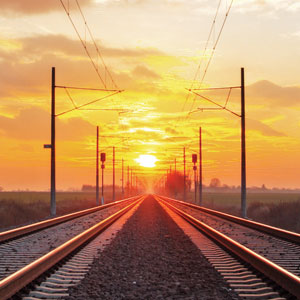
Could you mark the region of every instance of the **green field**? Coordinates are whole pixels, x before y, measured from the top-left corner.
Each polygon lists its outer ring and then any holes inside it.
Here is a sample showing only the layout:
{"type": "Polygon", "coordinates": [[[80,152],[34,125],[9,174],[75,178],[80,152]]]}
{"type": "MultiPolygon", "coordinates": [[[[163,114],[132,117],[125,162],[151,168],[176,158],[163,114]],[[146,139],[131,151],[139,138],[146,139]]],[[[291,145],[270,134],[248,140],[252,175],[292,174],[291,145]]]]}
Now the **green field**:
{"type": "MultiPolygon", "coordinates": [[[[296,232],[300,232],[300,193],[286,193],[280,192],[276,193],[266,192],[260,193],[247,193],[248,218],[296,232]]],[[[50,196],[49,192],[0,192],[0,230],[4,230],[13,226],[26,224],[35,221],[48,218],[50,209],[50,196]]],[[[57,192],[57,215],[61,215],[95,206],[95,192],[57,192]]],[[[240,193],[219,192],[207,192],[203,194],[203,206],[240,216],[240,193]]],[[[105,194],[105,202],[111,201],[112,195],[111,191],[107,190],[105,194]]],[[[189,192],[188,197],[188,201],[193,202],[194,194],[189,192]]],[[[120,199],[120,193],[118,190],[115,198],[120,199]]],[[[182,200],[182,197],[178,196],[177,199],[182,200]]]]}
{"type": "MultiPolygon", "coordinates": [[[[41,220],[49,217],[50,211],[50,192],[0,192],[0,231],[16,225],[21,225],[29,223],[33,221],[41,220]]],[[[84,209],[92,207],[96,205],[95,192],[57,192],[56,201],[57,211],[57,215],[61,215],[84,209]]],[[[107,191],[104,195],[105,202],[110,202],[112,197],[111,191],[107,191]]],[[[116,193],[116,200],[120,198],[120,193],[116,193]]]]}
{"type": "MultiPolygon", "coordinates": [[[[247,193],[247,214],[248,218],[277,227],[300,233],[300,193],[274,192],[266,192],[256,193],[247,193]]],[[[203,194],[203,206],[238,216],[240,216],[241,200],[240,193],[220,192],[207,192],[203,194]]],[[[194,203],[194,193],[188,193],[188,201],[194,203]]]]}

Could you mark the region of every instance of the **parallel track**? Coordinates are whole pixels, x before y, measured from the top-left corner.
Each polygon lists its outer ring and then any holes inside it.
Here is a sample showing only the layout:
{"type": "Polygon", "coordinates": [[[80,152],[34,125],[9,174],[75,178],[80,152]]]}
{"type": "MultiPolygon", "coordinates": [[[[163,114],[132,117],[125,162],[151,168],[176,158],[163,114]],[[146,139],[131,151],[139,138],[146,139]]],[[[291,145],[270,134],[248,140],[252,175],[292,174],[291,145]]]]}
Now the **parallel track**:
{"type": "MultiPolygon", "coordinates": [[[[194,226],[230,252],[259,272],[296,297],[300,299],[300,279],[297,275],[300,271],[300,255],[298,254],[300,249],[299,245],[300,235],[262,224],[242,219],[232,216],[214,211],[204,209],[197,206],[165,197],[159,196],[154,197],[159,201],[161,201],[168,207],[194,226]],[[261,254],[259,254],[226,235],[211,227],[189,214],[183,211],[182,206],[188,206],[206,213],[217,215],[233,222],[241,224],[244,226],[235,225],[235,226],[230,225],[231,231],[234,233],[240,229],[235,227],[243,227],[248,226],[264,232],[269,232],[269,237],[266,238],[271,240],[271,236],[276,236],[275,240],[279,240],[278,236],[287,240],[293,241],[293,243],[282,241],[286,247],[289,245],[290,248],[285,248],[286,253],[289,257],[280,261],[280,252],[276,259],[277,259],[276,263],[264,257],[266,253],[271,252],[275,249],[264,247],[262,240],[257,246],[263,245],[260,249],[261,254]],[[290,267],[293,273],[284,268],[279,265],[280,262],[284,265],[290,267]],[[297,253],[296,257],[291,254],[297,253]]],[[[237,234],[240,236],[251,235],[246,233],[237,234]]],[[[241,277],[244,273],[240,273],[241,277]]],[[[260,234],[265,236],[267,234],[260,234]]]]}
{"type": "MultiPolygon", "coordinates": [[[[275,299],[279,300],[286,299],[279,296],[280,293],[289,299],[300,298],[300,278],[296,275],[300,266],[300,255],[298,259],[299,267],[295,268],[295,260],[287,259],[282,263],[292,268],[294,274],[264,256],[264,252],[259,254],[244,245],[202,222],[184,210],[191,209],[199,212],[199,207],[172,199],[160,196],[154,196],[162,206],[184,219],[202,232],[209,238],[201,237],[201,250],[206,257],[236,291],[245,299],[275,299]],[[209,239],[213,240],[216,244],[210,241],[209,239]]],[[[137,197],[128,205],[104,220],[66,242],[23,268],[0,281],[0,299],[7,299],[44,274],[55,268],[55,272],[51,271],[52,275],[24,300],[37,299],[50,291],[54,297],[53,290],[58,291],[57,298],[67,296],[68,287],[75,284],[83,277],[93,259],[90,253],[97,253],[96,247],[88,242],[92,240],[101,232],[112,224],[123,215],[138,205],[146,196],[137,197]]],[[[272,235],[277,235],[275,239],[288,245],[292,243],[285,241],[289,239],[293,241],[294,249],[297,253],[299,247],[297,234],[292,233],[290,239],[288,231],[284,231],[284,241],[278,239],[277,231],[282,236],[282,229],[271,228],[272,235]]],[[[241,219],[241,225],[230,226],[232,232],[239,232],[240,228],[247,230],[246,225],[251,223],[250,227],[262,227],[261,231],[266,232],[265,227],[271,227],[261,224],[241,219]]],[[[239,218],[225,214],[225,219],[238,223],[239,218]]],[[[252,236],[242,231],[236,236],[252,236]]],[[[262,251],[271,251],[263,245],[262,251]]],[[[212,211],[213,216],[219,212],[212,211]]],[[[200,208],[202,215],[205,209],[200,208]]],[[[220,213],[218,218],[224,214],[220,213]]],[[[265,232],[260,234],[266,236],[265,232]]]]}
{"type": "Polygon", "coordinates": [[[20,290],[44,273],[46,272],[69,255],[81,247],[87,242],[92,239],[112,224],[119,218],[138,204],[145,196],[134,197],[134,200],[128,205],[104,220],[95,225],[83,232],[79,234],[63,244],[29,264],[7,277],[0,281],[0,299],[7,299],[15,294],[20,290]]]}
{"type": "Polygon", "coordinates": [[[136,200],[137,196],[128,198],[118,201],[113,202],[100,206],[95,207],[88,209],[65,215],[47,220],[20,227],[6,231],[0,233],[0,243],[1,243],[24,236],[25,235],[56,225],[63,223],[67,221],[99,211],[107,208],[113,206],[117,205],[123,202],[126,202],[132,200],[136,200]]]}

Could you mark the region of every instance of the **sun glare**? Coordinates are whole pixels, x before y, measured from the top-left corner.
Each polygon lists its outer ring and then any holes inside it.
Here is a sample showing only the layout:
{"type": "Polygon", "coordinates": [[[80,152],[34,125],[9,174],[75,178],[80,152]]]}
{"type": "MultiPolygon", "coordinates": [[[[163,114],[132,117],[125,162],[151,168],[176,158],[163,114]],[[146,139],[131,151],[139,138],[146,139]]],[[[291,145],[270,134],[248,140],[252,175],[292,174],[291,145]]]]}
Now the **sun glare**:
{"type": "Polygon", "coordinates": [[[139,155],[139,157],[134,160],[139,163],[140,167],[141,166],[150,168],[155,167],[155,162],[156,164],[157,158],[155,156],[151,155],[139,155]]]}

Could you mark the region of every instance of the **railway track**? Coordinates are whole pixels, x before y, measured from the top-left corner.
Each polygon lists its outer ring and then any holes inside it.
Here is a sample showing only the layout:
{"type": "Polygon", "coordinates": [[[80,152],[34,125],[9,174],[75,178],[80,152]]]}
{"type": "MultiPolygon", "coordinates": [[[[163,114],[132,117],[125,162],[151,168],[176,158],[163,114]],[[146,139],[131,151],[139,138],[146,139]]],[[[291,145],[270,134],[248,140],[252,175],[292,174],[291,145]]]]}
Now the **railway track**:
{"type": "Polygon", "coordinates": [[[140,196],[126,199],[110,204],[61,217],[37,223],[31,225],[1,233],[0,256],[0,299],[7,299],[13,295],[29,283],[58,263],[83,244],[109,226],[116,220],[133,207],[144,197],[140,196]]]}
{"type": "MultiPolygon", "coordinates": [[[[204,213],[204,209],[172,199],[160,196],[154,196],[161,206],[192,240],[202,252],[207,259],[242,299],[272,299],[276,300],[291,299],[300,299],[300,281],[299,274],[300,264],[299,235],[285,231],[242,219],[240,224],[236,216],[230,221],[230,214],[221,219],[222,214],[217,217],[218,212],[209,211],[204,213]],[[274,236],[268,235],[266,231],[272,231],[274,236]]],[[[73,237],[55,248],[24,266],[19,258],[18,263],[22,268],[6,277],[0,281],[0,299],[8,299],[29,284],[30,292],[19,294],[23,300],[44,299],[63,299],[67,297],[69,288],[80,283],[90,268],[93,261],[99,254],[99,249],[103,249],[104,245],[120,228],[112,229],[115,221],[125,223],[146,196],[141,196],[122,202],[122,208],[107,217],[102,216],[102,220],[95,225],[87,224],[88,229],[73,237]],[[104,232],[97,237],[100,232],[104,232]]],[[[23,236],[11,241],[6,241],[3,245],[20,241],[30,236],[23,236]]],[[[5,253],[12,252],[12,248],[7,248],[5,253]]],[[[24,255],[24,264],[26,264],[26,255],[24,255]]],[[[39,231],[34,234],[40,234],[44,231],[39,231]]]]}
{"type": "MultiPolygon", "coordinates": [[[[201,251],[208,254],[207,258],[215,265],[236,290],[240,290],[240,295],[246,298],[269,299],[287,299],[285,298],[278,298],[278,293],[274,293],[277,289],[282,294],[285,293],[279,290],[282,288],[291,294],[300,299],[300,235],[295,233],[271,227],[266,225],[232,216],[166,197],[156,196],[156,199],[214,240],[217,244],[221,245],[223,249],[217,250],[216,246],[209,246],[210,251],[205,248],[201,251]],[[232,254],[228,256],[227,250],[232,254]],[[238,260],[234,259],[238,256],[238,260]]],[[[292,297],[288,294],[287,298],[292,297]]]]}

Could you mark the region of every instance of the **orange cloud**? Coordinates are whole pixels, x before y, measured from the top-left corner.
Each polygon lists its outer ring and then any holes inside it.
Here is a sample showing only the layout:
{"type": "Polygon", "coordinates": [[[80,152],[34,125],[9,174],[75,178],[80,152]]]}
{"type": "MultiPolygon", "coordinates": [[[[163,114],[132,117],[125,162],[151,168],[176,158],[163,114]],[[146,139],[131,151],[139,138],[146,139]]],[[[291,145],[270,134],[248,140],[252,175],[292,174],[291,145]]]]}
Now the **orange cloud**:
{"type": "Polygon", "coordinates": [[[150,78],[157,79],[161,78],[157,73],[151,70],[145,66],[139,65],[137,67],[136,66],[132,72],[133,76],[134,75],[138,78],[142,77],[143,78],[150,78]]]}
{"type": "MultiPolygon", "coordinates": [[[[0,116],[0,129],[3,135],[6,137],[22,140],[37,140],[44,141],[46,144],[49,139],[50,133],[50,114],[46,111],[35,107],[31,107],[20,111],[20,112],[15,118],[11,118],[0,116]]],[[[92,124],[80,118],[72,118],[65,120],[58,119],[57,120],[57,138],[68,141],[71,140],[79,140],[94,134],[95,128],[92,124]]]]}
{"type": "MultiPolygon", "coordinates": [[[[16,14],[24,14],[28,15],[39,14],[48,13],[52,11],[57,11],[62,9],[62,7],[59,1],[47,0],[38,1],[34,0],[28,0],[24,1],[16,0],[1,0],[1,7],[2,11],[4,11],[16,14]]],[[[93,3],[93,0],[81,0],[80,3],[81,6],[85,5],[89,5],[93,3]]]]}

